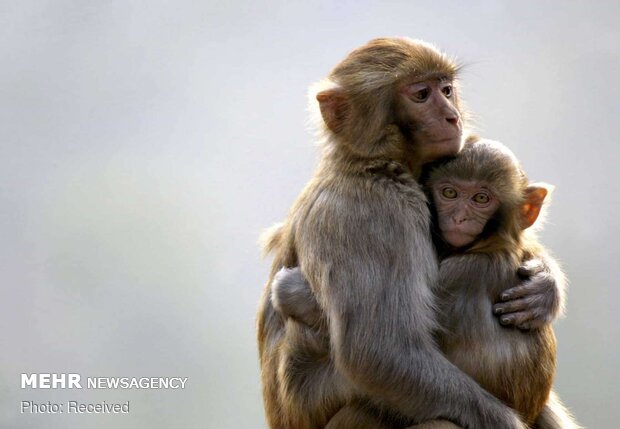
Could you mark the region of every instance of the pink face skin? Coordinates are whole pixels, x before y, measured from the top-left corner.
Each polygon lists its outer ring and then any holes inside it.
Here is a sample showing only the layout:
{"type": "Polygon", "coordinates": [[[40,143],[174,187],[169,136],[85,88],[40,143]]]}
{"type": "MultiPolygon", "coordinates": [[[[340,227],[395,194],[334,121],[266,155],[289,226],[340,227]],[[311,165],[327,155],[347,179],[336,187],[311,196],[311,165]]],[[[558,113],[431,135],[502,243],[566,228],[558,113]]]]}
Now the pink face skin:
{"type": "Polygon", "coordinates": [[[401,120],[411,125],[413,141],[417,143],[419,151],[418,155],[424,163],[438,159],[442,157],[455,155],[461,149],[462,121],[458,110],[456,92],[451,81],[447,79],[436,78],[419,81],[409,82],[399,87],[400,101],[400,110],[401,120]]]}
{"type": "Polygon", "coordinates": [[[471,244],[482,232],[487,222],[495,213],[500,206],[500,202],[490,189],[485,183],[476,181],[466,181],[454,179],[437,182],[431,188],[438,217],[439,227],[444,241],[454,247],[460,248],[471,244]]]}

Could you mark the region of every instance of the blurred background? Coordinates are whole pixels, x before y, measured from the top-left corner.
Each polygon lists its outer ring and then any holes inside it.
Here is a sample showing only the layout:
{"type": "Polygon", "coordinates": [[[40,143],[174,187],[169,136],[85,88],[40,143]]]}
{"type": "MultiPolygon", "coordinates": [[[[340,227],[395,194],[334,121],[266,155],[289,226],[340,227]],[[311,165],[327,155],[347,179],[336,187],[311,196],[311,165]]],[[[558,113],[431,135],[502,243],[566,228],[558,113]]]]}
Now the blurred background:
{"type": "Polygon", "coordinates": [[[261,230],[284,218],[291,203],[312,174],[319,153],[307,128],[306,92],[309,85],[326,75],[350,50],[377,36],[404,35],[431,41],[463,62],[462,93],[482,135],[507,143],[521,159],[531,178],[557,185],[543,239],[561,261],[571,281],[567,317],[556,324],[559,341],[557,391],[582,424],[590,428],[614,427],[620,418],[620,350],[618,216],[620,92],[616,80],[620,72],[619,2],[389,1],[292,2],[288,1],[90,1],[0,1],[0,350],[0,428],[265,428],[255,336],[255,310],[271,262],[260,258],[257,239],[261,230]],[[19,374],[25,372],[77,372],[84,376],[189,377],[185,390],[21,390],[19,374]],[[130,415],[20,415],[20,401],[131,401],[130,415]]]}

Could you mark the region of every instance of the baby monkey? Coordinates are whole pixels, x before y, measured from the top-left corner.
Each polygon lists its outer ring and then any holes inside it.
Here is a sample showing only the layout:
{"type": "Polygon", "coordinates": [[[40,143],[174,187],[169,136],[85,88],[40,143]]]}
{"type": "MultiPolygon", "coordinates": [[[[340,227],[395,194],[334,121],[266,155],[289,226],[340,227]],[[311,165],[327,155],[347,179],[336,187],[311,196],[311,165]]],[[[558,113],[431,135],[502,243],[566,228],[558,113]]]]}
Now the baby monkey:
{"type": "Polygon", "coordinates": [[[502,327],[493,316],[493,305],[497,303],[502,292],[519,284],[518,269],[522,262],[544,253],[544,249],[526,229],[535,224],[551,187],[543,184],[530,184],[514,155],[501,144],[485,140],[467,144],[456,158],[431,168],[425,183],[435,211],[435,221],[440,239],[437,244],[440,260],[440,276],[436,292],[441,330],[437,336],[440,347],[449,360],[476,380],[480,385],[520,413],[525,422],[532,426],[542,412],[549,397],[555,372],[556,340],[551,326],[547,325],[535,330],[524,330],[502,327]]]}
{"type": "MultiPolygon", "coordinates": [[[[437,247],[440,258],[440,279],[435,289],[437,314],[440,324],[436,334],[438,344],[448,359],[487,390],[517,411],[529,426],[539,428],[577,428],[551,389],[556,367],[556,340],[550,324],[531,330],[500,326],[492,310],[503,292],[521,284],[518,271],[523,261],[546,254],[545,250],[527,229],[536,222],[551,187],[543,184],[530,184],[514,155],[504,146],[496,142],[481,140],[468,142],[455,158],[431,165],[426,169],[423,182],[433,205],[437,247]]],[[[323,317],[313,293],[298,269],[288,269],[280,271],[272,286],[274,306],[284,316],[310,326],[321,326],[323,317]]],[[[511,311],[508,303],[495,307],[495,314],[511,311]]]]}

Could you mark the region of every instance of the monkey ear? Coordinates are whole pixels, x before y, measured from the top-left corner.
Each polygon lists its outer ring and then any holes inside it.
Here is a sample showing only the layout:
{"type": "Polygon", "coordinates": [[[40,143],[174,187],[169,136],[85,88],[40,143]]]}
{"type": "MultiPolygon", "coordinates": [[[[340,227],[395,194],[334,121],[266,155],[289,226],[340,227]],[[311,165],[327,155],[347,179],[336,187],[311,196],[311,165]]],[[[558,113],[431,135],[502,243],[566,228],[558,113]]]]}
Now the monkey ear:
{"type": "Polygon", "coordinates": [[[538,218],[546,197],[554,190],[553,186],[541,183],[534,184],[530,184],[525,191],[525,201],[521,208],[521,225],[524,230],[532,226],[538,218]]]}
{"type": "Polygon", "coordinates": [[[332,88],[318,92],[316,98],[319,103],[320,111],[324,121],[327,126],[333,133],[338,134],[344,127],[349,106],[348,99],[341,88],[332,88]]]}

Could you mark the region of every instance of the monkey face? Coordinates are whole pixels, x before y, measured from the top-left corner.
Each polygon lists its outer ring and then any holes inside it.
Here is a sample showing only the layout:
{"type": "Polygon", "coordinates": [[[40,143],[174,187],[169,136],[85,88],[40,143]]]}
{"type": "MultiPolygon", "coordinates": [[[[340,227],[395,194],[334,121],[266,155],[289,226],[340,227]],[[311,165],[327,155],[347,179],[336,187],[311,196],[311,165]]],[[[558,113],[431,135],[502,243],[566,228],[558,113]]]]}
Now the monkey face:
{"type": "Polygon", "coordinates": [[[399,118],[409,131],[411,139],[417,147],[418,155],[425,162],[433,161],[442,157],[456,155],[460,149],[463,126],[458,107],[456,90],[451,80],[441,77],[434,78],[420,81],[408,82],[400,86],[398,93],[399,107],[398,112],[399,118]]]}
{"type": "Polygon", "coordinates": [[[485,182],[459,180],[461,179],[446,179],[432,185],[432,193],[437,213],[439,228],[445,242],[455,247],[462,247],[473,243],[482,232],[489,219],[494,215],[501,204],[489,187],[485,182]]]}

